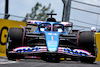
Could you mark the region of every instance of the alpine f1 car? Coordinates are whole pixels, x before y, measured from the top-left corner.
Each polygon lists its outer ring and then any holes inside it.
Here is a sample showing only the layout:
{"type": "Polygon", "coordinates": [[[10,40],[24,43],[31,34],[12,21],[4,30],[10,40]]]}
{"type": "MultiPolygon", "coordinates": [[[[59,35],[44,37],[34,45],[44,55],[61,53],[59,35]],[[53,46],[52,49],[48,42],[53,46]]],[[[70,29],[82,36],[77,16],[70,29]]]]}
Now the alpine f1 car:
{"type": "Polygon", "coordinates": [[[75,58],[77,58],[82,62],[86,62],[93,63],[95,60],[97,56],[97,49],[96,45],[95,36],[93,32],[89,31],[78,31],[77,34],[73,34],[75,33],[71,31],[70,33],[68,30],[68,28],[73,26],[73,24],[69,22],[55,22],[57,21],[53,18],[50,18],[46,20],[48,21],[40,21],[32,20],[26,23],[27,25],[36,26],[38,26],[37,27],[34,32],[30,32],[31,28],[27,26],[26,27],[20,26],[23,28],[10,28],[8,32],[8,37],[7,42],[6,53],[9,60],[20,59],[27,57],[25,56],[35,57],[33,56],[39,57],[43,60],[47,61],[51,61],[60,62],[60,58],[72,58],[70,59],[75,60],[75,58]]]}

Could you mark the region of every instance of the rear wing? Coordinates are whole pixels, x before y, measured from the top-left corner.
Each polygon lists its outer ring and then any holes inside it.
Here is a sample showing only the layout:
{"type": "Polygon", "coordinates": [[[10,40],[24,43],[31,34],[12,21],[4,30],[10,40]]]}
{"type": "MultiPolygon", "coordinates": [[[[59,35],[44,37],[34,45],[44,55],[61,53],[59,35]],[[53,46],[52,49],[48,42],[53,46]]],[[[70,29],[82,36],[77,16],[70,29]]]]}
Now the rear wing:
{"type": "Polygon", "coordinates": [[[27,20],[26,25],[30,25],[37,26],[42,23],[47,21],[43,21],[35,20],[27,20]]]}
{"type": "MultiPolygon", "coordinates": [[[[47,22],[45,21],[33,20],[27,20],[26,25],[30,25],[37,26],[42,23],[47,22]]],[[[64,25],[64,27],[72,27],[73,25],[73,23],[69,22],[59,22],[59,23],[64,25]]]]}

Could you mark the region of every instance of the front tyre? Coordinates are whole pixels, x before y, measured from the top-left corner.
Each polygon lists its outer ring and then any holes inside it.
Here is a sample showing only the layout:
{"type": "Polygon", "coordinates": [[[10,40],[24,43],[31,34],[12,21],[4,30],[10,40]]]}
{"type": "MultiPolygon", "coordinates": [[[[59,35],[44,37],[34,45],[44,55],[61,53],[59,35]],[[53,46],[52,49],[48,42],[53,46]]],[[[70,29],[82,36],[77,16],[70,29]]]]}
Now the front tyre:
{"type": "MultiPolygon", "coordinates": [[[[78,47],[83,48],[81,49],[85,50],[89,52],[94,56],[96,56],[96,49],[95,51],[96,46],[95,45],[94,47],[95,43],[94,39],[95,41],[94,37],[94,33],[90,31],[83,31],[85,32],[81,32],[79,36],[79,42],[78,47]]],[[[87,63],[93,63],[94,62],[96,58],[90,57],[92,58],[85,57],[81,57],[80,60],[82,62],[87,62],[85,63],[89,62],[87,63]]]]}
{"type": "Polygon", "coordinates": [[[8,58],[8,60],[11,60],[20,59],[24,56],[20,55],[10,53],[8,52],[13,50],[13,49],[22,45],[22,44],[23,30],[20,28],[10,28],[8,32],[8,40],[7,38],[8,41],[6,47],[6,54],[8,58]]]}
{"type": "Polygon", "coordinates": [[[86,63],[93,63],[94,62],[96,58],[90,57],[81,57],[80,60],[81,62],[86,63]]]}

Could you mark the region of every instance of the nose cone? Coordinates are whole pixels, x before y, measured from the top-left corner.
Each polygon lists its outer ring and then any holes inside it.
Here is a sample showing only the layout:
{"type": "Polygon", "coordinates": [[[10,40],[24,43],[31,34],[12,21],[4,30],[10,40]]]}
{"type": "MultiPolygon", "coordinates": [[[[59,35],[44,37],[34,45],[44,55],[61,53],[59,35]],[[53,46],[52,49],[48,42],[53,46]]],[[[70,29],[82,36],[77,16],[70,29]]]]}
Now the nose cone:
{"type": "Polygon", "coordinates": [[[57,51],[58,47],[58,45],[57,41],[47,41],[47,45],[48,51],[57,51]]]}
{"type": "Polygon", "coordinates": [[[52,32],[54,33],[51,32],[49,32],[45,34],[46,36],[46,43],[48,51],[57,51],[59,43],[59,33],[55,32],[57,33],[52,32]]]}

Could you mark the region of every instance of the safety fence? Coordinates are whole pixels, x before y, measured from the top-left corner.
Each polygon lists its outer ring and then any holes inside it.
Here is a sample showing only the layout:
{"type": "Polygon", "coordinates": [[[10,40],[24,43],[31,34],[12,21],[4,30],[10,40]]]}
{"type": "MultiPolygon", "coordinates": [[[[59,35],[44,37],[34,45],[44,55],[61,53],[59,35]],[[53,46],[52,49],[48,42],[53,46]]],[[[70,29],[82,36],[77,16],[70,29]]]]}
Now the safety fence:
{"type": "Polygon", "coordinates": [[[80,29],[85,30],[90,30],[92,26],[93,27],[96,27],[98,32],[100,29],[100,11],[99,13],[100,9],[100,6],[95,5],[87,3],[85,3],[81,1],[76,0],[72,0],[71,8],[70,21],[71,23],[72,21],[74,26],[73,29],[77,29],[82,30],[80,29]]]}
{"type": "MultiPolygon", "coordinates": [[[[5,16],[6,14],[6,17],[8,20],[20,21],[24,21],[25,19],[25,17],[18,16],[9,14],[0,13],[0,18],[3,19],[5,18],[5,16]]],[[[28,18],[27,17],[27,19],[28,19],[28,18]]]]}

